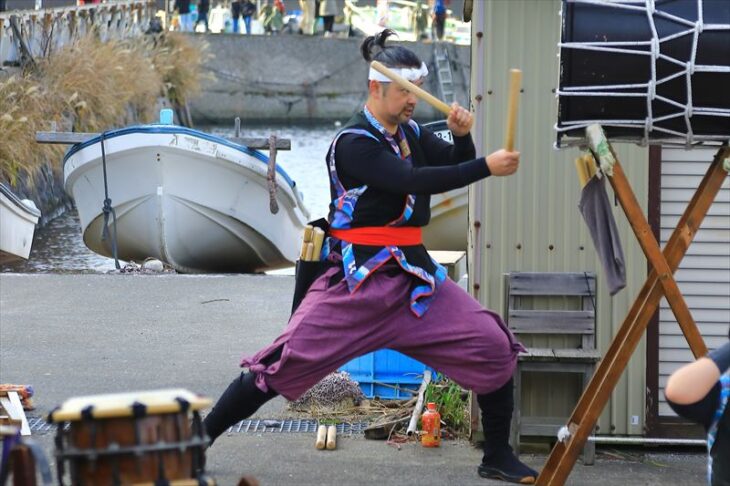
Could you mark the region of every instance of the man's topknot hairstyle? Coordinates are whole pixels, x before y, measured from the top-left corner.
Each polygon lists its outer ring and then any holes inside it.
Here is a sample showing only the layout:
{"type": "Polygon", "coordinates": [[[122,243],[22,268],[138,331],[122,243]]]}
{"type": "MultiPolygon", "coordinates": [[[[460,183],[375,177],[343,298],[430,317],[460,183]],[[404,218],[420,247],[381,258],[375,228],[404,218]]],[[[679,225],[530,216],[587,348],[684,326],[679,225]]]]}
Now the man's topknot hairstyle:
{"type": "Polygon", "coordinates": [[[385,45],[387,39],[391,36],[396,34],[392,29],[386,29],[375,35],[367,37],[361,44],[361,52],[365,60],[369,63],[372,61],[377,61],[389,68],[419,68],[422,62],[414,52],[404,47],[395,45],[385,45]]]}

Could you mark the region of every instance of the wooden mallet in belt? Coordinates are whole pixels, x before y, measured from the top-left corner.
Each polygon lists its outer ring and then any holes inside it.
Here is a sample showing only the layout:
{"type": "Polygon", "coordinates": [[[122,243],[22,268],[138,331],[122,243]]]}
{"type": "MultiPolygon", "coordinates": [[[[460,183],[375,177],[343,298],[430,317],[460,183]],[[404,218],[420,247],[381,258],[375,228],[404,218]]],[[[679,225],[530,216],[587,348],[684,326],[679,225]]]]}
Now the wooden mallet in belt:
{"type": "Polygon", "coordinates": [[[318,261],[321,251],[325,234],[323,230],[318,227],[314,227],[310,225],[305,225],[302,244],[300,255],[300,260],[307,261],[318,261]]]}

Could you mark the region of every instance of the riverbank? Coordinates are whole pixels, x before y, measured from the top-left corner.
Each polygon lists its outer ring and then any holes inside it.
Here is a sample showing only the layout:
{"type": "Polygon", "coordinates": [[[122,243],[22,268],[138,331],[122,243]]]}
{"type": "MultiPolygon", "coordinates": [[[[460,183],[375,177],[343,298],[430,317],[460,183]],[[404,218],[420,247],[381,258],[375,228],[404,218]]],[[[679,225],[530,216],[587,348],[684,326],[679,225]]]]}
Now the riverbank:
{"type": "MultiPolygon", "coordinates": [[[[215,80],[203,84],[199,96],[191,100],[191,112],[196,124],[231,124],[234,118],[272,122],[348,120],[366,100],[368,64],[363,60],[359,48],[363,38],[331,38],[295,35],[259,36],[216,34],[187,34],[193,42],[206,44],[211,54],[201,65],[201,70],[214,76],[215,80]]],[[[470,73],[470,47],[444,43],[407,42],[403,44],[416,53],[428,66],[430,73],[423,88],[436,95],[440,94],[434,57],[437,45],[445,49],[450,61],[454,83],[455,100],[467,107],[470,73]]],[[[424,123],[443,116],[425,103],[418,103],[414,118],[424,123]]]]}
{"type": "MultiPolygon", "coordinates": [[[[68,398],[91,394],[182,387],[215,399],[239,371],[238,360],[270,343],[281,331],[288,320],[293,277],[241,275],[199,276],[165,275],[26,275],[0,274],[0,381],[34,385],[36,410],[28,414],[37,420],[68,398]]],[[[365,440],[361,434],[339,435],[337,451],[315,451],[314,434],[261,432],[251,433],[234,431],[222,437],[208,452],[207,471],[222,485],[236,484],[243,474],[255,476],[264,485],[336,485],[395,484],[409,486],[456,484],[461,485],[500,485],[477,477],[476,468],[482,453],[465,442],[445,441],[439,449],[426,449],[413,442],[391,447],[384,442],[365,440]]],[[[567,485],[635,485],[703,484],[705,471],[705,453],[607,449],[599,447],[595,466],[576,464],[567,485]]],[[[287,417],[285,402],[280,396],[265,405],[255,416],[262,419],[287,417]]],[[[33,436],[51,460],[55,449],[52,430],[34,430],[33,436]]],[[[525,461],[537,469],[545,462],[545,454],[523,454],[525,461]]]]}

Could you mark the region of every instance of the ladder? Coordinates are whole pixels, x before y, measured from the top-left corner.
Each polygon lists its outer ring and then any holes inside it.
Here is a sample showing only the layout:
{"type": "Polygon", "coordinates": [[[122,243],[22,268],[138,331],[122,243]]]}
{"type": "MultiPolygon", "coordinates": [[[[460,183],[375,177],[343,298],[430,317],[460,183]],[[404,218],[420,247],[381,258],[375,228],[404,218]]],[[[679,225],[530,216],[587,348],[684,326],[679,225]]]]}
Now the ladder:
{"type": "Polygon", "coordinates": [[[450,105],[455,101],[454,91],[453,75],[447,47],[443,43],[437,42],[433,44],[434,62],[436,69],[437,78],[439,85],[440,98],[446,103],[450,105]]]}

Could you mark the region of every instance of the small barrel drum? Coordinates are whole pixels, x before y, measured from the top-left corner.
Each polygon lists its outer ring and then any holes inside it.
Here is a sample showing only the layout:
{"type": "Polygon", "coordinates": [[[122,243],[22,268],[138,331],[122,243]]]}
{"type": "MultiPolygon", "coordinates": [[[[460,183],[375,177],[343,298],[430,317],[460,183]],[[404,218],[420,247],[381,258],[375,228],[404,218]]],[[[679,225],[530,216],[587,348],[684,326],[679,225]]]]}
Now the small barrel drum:
{"type": "Polygon", "coordinates": [[[207,443],[199,411],[211,405],[211,401],[182,389],[152,391],[80,397],[69,399],[49,414],[49,421],[57,423],[56,452],[59,484],[64,484],[67,471],[72,485],[123,485],[140,483],[173,484],[215,484],[204,476],[204,450],[207,443]]]}
{"type": "Polygon", "coordinates": [[[558,145],[566,145],[583,136],[585,126],[595,123],[601,124],[610,139],[642,143],[680,143],[686,145],[730,141],[730,9],[730,2],[725,0],[692,0],[670,1],[646,0],[564,0],[562,7],[562,31],[560,47],[560,70],[558,120],[558,145]]]}

